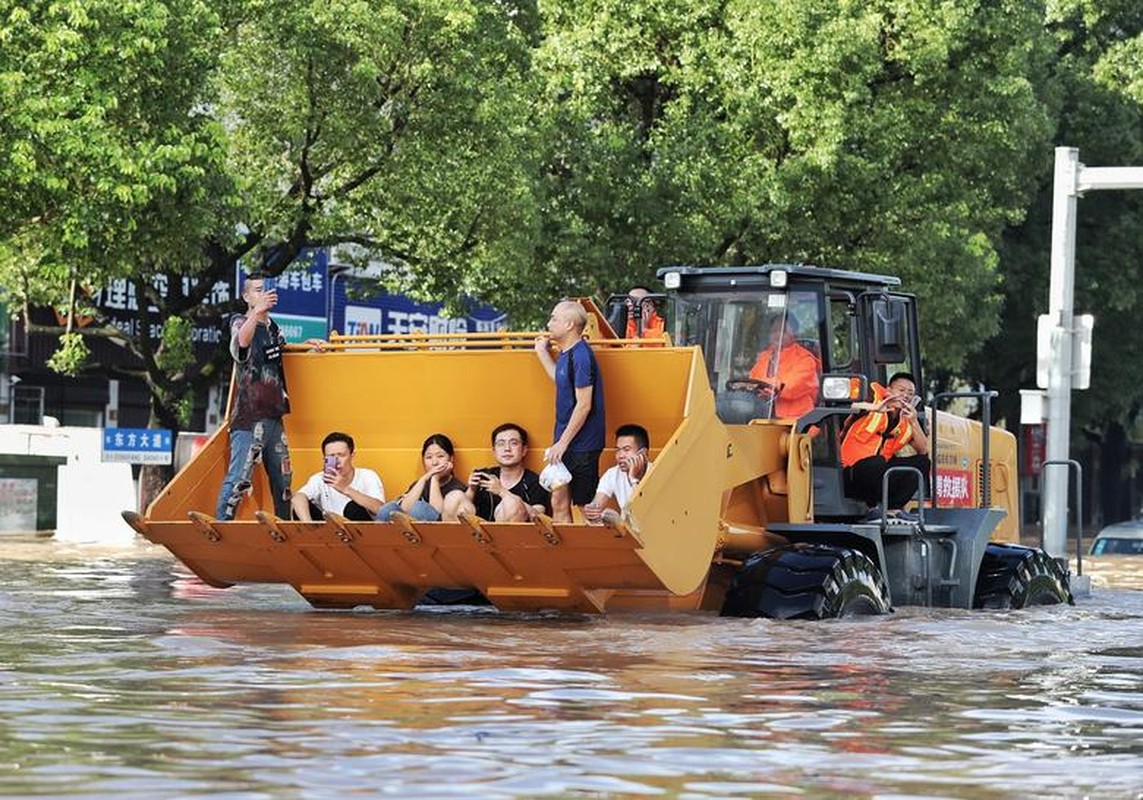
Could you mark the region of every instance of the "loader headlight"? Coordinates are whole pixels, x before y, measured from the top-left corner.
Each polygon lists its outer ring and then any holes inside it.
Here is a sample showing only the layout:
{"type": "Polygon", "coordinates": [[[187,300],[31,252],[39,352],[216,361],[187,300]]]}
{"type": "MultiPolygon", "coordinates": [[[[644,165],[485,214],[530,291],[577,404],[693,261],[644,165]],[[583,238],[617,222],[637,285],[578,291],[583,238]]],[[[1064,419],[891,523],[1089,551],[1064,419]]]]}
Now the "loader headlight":
{"type": "Polygon", "coordinates": [[[788,274],[786,270],[782,269],[776,269],[769,272],[770,280],[770,286],[773,288],[785,288],[788,283],[788,274]]]}
{"type": "Polygon", "coordinates": [[[664,287],[668,290],[676,290],[680,288],[681,284],[681,274],[677,272],[668,272],[664,274],[663,279],[664,287]]]}
{"type": "Polygon", "coordinates": [[[864,392],[863,379],[859,376],[845,375],[823,376],[821,384],[822,398],[827,401],[856,401],[862,399],[864,392]]]}

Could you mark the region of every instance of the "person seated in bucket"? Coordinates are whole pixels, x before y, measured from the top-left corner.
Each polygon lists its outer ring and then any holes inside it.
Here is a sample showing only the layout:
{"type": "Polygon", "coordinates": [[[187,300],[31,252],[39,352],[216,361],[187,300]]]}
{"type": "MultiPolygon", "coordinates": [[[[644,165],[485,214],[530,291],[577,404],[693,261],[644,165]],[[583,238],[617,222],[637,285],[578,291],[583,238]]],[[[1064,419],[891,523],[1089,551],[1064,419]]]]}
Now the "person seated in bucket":
{"type": "Polygon", "coordinates": [[[385,500],[384,486],[378,474],[372,470],[354,466],[355,442],[349,434],[334,431],[322,440],[323,470],[311,476],[301,489],[293,493],[291,500],[292,511],[297,519],[303,521],[322,520],[326,512],[332,512],[357,521],[369,521],[374,519],[385,500]]]}
{"type": "Polygon", "coordinates": [[[514,423],[506,422],[496,427],[491,434],[492,449],[497,465],[474,470],[470,478],[465,500],[458,512],[473,514],[487,521],[504,522],[520,522],[532,520],[537,513],[551,514],[551,495],[540,483],[539,475],[523,466],[528,447],[528,434],[522,427],[514,423]]]}
{"type": "Polygon", "coordinates": [[[402,512],[419,521],[456,521],[460,507],[465,499],[466,485],[453,475],[455,450],[451,440],[443,433],[434,433],[424,441],[421,451],[424,473],[410,485],[406,492],[398,499],[382,505],[376,516],[376,521],[389,522],[395,512],[402,512]]]}
{"type": "Polygon", "coordinates": [[[617,514],[627,507],[640,481],[652,465],[649,459],[649,434],[645,428],[636,424],[624,424],[615,430],[615,464],[601,476],[593,501],[583,507],[584,518],[589,522],[601,522],[609,512],[617,514]]]}

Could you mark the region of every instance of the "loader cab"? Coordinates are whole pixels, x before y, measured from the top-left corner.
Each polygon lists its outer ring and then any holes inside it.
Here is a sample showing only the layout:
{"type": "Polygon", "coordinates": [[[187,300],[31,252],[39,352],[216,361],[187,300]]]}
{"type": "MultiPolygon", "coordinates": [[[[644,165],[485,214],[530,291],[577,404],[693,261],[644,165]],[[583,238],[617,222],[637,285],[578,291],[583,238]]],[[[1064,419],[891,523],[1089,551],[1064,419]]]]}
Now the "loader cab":
{"type": "Polygon", "coordinates": [[[683,346],[699,345],[703,352],[720,419],[727,424],[745,424],[754,419],[770,419],[780,416],[780,406],[762,390],[762,384],[785,374],[783,362],[797,358],[804,364],[808,353],[821,364],[826,312],[820,287],[772,286],[758,279],[770,276],[749,276],[721,281],[709,281],[673,296],[672,315],[674,321],[673,342],[683,346]]]}
{"type": "MultiPolygon", "coordinates": [[[[777,418],[775,406],[758,398],[757,380],[780,370],[786,343],[774,344],[776,331],[818,360],[820,383],[834,376],[860,376],[866,381],[886,382],[895,371],[909,371],[921,380],[914,297],[894,291],[899,278],[800,265],[769,265],[755,267],[676,267],[659,270],[668,292],[672,339],[679,346],[701,346],[721,420],[728,424],[746,424],[752,420],[777,418]],[[759,355],[771,346],[778,357],[760,362],[759,355]]],[[[814,405],[836,405],[868,397],[833,398],[829,393],[819,394],[814,405]]]]}
{"type": "MultiPolygon", "coordinates": [[[[765,420],[789,418],[775,402],[759,394],[757,378],[765,378],[759,356],[770,344],[774,330],[783,329],[817,359],[819,390],[808,410],[797,414],[799,429],[814,428],[815,508],[818,516],[843,518],[861,512],[844,498],[841,487],[839,435],[851,402],[870,399],[869,382],[885,384],[894,372],[907,371],[921,381],[915,298],[897,291],[899,278],[801,265],[769,265],[752,267],[677,267],[660,270],[659,276],[667,290],[673,342],[682,346],[701,346],[719,417],[727,425],[743,425],[765,420]]],[[[779,348],[779,364],[765,363],[770,371],[781,371],[780,360],[787,351],[779,348]]]]}

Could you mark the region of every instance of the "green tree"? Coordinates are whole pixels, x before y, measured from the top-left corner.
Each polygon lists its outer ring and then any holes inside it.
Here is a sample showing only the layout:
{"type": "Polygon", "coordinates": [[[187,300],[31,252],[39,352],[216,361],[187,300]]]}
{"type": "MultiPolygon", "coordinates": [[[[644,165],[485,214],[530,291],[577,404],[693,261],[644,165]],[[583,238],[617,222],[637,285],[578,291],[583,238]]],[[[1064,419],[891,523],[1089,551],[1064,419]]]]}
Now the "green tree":
{"type": "MultiPolygon", "coordinates": [[[[1073,393],[1072,412],[1075,450],[1083,450],[1085,439],[1100,445],[1107,452],[1124,450],[1121,440],[1139,424],[1143,397],[1143,366],[1137,356],[1143,346],[1138,320],[1143,307],[1139,284],[1139,264],[1143,262],[1143,191],[1102,191],[1089,193],[1078,201],[1075,288],[1076,311],[1096,314],[1091,390],[1073,393]]],[[[1137,3],[1073,0],[1055,4],[1045,26],[1055,44],[1050,78],[1060,125],[1054,144],[1079,148],[1081,161],[1090,166],[1143,166],[1143,9],[1137,3]]],[[[1018,389],[1035,387],[1036,318],[1048,309],[1052,191],[1052,151],[1047,148],[1036,170],[1038,191],[1025,222],[1006,231],[1001,249],[1005,278],[1002,334],[989,341],[972,361],[971,374],[1001,392],[1000,411],[1011,420],[1017,419],[1018,389]]],[[[1132,494],[1122,489],[1138,466],[1116,458],[1104,462],[1100,471],[1108,480],[1103,501],[1109,521],[1137,512],[1122,502],[1132,494]]]]}
{"type": "Polygon", "coordinates": [[[800,261],[899,274],[921,297],[928,356],[937,365],[955,369],[979,342],[997,329],[1000,279],[995,244],[1006,224],[1020,219],[1032,190],[1031,168],[1053,130],[1050,109],[1042,93],[1048,50],[1041,7],[1021,2],[947,4],[925,0],[829,5],[811,2],[701,1],[652,2],[554,3],[541,52],[550,147],[544,184],[544,229],[538,268],[558,262],[569,284],[619,288],[648,278],[656,266],[681,261],[734,264],[772,260],[800,261]]]}
{"type": "MultiPolygon", "coordinates": [[[[220,19],[207,3],[196,0],[129,3],[89,0],[11,3],[0,0],[0,94],[5,112],[0,119],[0,226],[0,282],[7,300],[31,322],[31,308],[42,305],[61,307],[68,319],[52,366],[69,375],[82,370],[88,349],[84,337],[101,336],[134,350],[145,367],[153,367],[156,351],[167,364],[160,342],[133,342],[116,329],[97,323],[79,331],[73,322],[78,314],[90,313],[84,296],[114,279],[144,273],[157,264],[178,264],[193,272],[195,261],[180,254],[198,254],[204,234],[219,228],[218,212],[226,207],[230,186],[223,173],[222,128],[202,111],[207,78],[215,64],[215,44],[221,36],[220,19]]],[[[164,387],[156,380],[151,387],[157,397],[164,387]]]]}
{"type": "MultiPolygon", "coordinates": [[[[229,280],[241,258],[278,274],[308,245],[351,243],[393,265],[389,282],[415,295],[458,298],[489,293],[494,285],[520,283],[532,230],[527,92],[529,37],[535,34],[534,8],[463,0],[303,4],[258,0],[212,5],[206,0],[110,2],[75,0],[8,9],[1,82],[18,114],[5,115],[3,133],[10,146],[0,158],[0,181],[22,223],[2,232],[3,284],[18,305],[59,304],[85,286],[94,289],[129,275],[138,298],[137,335],[126,335],[96,323],[81,330],[83,335],[105,335],[133,353],[151,390],[156,423],[176,429],[183,423],[189,394],[216,378],[226,353],[207,365],[194,365],[185,346],[187,325],[215,314],[204,303],[216,280],[229,280]],[[183,275],[197,278],[183,292],[183,275]]],[[[74,371],[83,354],[70,335],[56,365],[74,371]]]]}

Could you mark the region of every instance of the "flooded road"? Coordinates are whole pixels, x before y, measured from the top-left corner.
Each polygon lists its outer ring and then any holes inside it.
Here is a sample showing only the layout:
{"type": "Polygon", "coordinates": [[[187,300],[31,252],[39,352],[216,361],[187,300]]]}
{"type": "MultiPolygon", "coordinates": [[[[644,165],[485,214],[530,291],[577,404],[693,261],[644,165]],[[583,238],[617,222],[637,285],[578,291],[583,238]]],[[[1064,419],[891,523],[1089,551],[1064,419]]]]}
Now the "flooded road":
{"type": "Polygon", "coordinates": [[[0,543],[0,794],[11,796],[302,798],[360,796],[517,798],[548,797],[1117,797],[1143,797],[1143,592],[1136,588],[1143,566],[1084,564],[1096,576],[1094,593],[1075,605],[1008,613],[902,610],[886,617],[815,624],[721,619],[703,615],[620,617],[505,615],[476,611],[317,613],[291,591],[274,586],[214,590],[201,585],[158,548],[82,553],[49,542],[0,543]]]}

